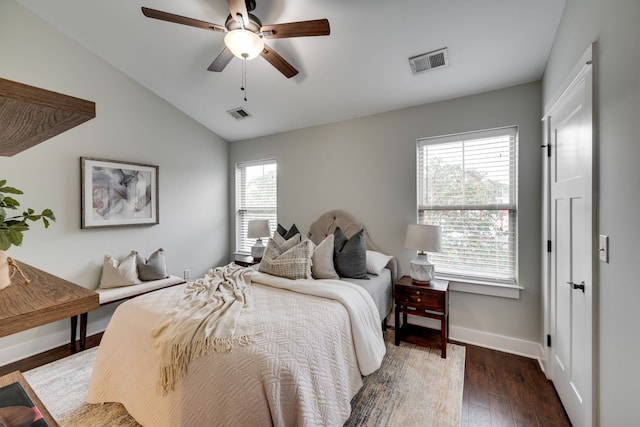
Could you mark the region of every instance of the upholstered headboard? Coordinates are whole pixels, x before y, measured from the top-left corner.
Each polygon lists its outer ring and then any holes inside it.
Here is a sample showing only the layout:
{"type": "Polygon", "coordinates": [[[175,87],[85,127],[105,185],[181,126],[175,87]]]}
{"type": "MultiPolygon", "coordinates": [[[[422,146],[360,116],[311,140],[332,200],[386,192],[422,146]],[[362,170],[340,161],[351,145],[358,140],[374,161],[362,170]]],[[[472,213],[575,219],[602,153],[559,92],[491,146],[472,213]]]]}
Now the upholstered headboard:
{"type": "MultiPolygon", "coordinates": [[[[327,212],[320,216],[316,221],[312,223],[309,229],[308,236],[316,245],[320,244],[328,235],[335,232],[336,227],[339,227],[345,234],[349,238],[362,229],[364,229],[364,233],[366,237],[366,244],[367,250],[382,252],[372,241],[367,231],[366,227],[351,214],[343,210],[336,209],[327,212]]],[[[390,269],[394,282],[397,278],[397,260],[394,256],[389,262],[387,266],[390,269]]]]}

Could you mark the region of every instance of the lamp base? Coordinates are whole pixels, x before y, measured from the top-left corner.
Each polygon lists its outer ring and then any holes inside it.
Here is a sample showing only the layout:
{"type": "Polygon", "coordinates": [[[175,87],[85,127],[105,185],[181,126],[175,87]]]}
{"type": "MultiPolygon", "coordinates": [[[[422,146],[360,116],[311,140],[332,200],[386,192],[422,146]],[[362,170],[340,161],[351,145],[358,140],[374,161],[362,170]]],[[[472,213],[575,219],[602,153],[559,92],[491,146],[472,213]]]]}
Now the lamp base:
{"type": "Polygon", "coordinates": [[[428,257],[426,253],[418,253],[415,259],[410,262],[410,267],[412,281],[419,284],[428,284],[434,277],[434,266],[429,262],[428,257]]]}
{"type": "Polygon", "coordinates": [[[251,248],[251,254],[255,261],[260,261],[263,255],[265,248],[265,247],[261,239],[257,239],[255,243],[251,248]]]}

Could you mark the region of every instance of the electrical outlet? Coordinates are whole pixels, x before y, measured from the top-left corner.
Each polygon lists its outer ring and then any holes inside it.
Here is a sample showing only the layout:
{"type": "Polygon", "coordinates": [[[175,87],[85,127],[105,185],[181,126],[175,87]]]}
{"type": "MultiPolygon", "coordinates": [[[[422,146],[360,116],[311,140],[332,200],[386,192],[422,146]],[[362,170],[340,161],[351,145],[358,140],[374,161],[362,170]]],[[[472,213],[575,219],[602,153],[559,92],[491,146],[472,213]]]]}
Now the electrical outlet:
{"type": "Polygon", "coordinates": [[[183,277],[185,281],[186,280],[190,279],[190,271],[189,269],[185,269],[183,273],[183,277]]]}
{"type": "Polygon", "coordinates": [[[598,248],[599,254],[599,259],[604,262],[607,263],[609,262],[608,243],[608,236],[604,235],[600,235],[599,238],[599,244],[598,248]]]}

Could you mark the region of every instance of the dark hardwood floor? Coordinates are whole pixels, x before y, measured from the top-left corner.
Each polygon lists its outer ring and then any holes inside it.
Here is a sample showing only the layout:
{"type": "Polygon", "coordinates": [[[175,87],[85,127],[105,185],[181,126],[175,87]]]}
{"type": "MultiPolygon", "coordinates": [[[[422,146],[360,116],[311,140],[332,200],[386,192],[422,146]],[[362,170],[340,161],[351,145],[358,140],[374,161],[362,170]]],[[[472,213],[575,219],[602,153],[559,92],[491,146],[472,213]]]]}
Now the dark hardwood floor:
{"type": "Polygon", "coordinates": [[[462,427],[481,426],[534,426],[538,427],[557,426],[572,426],[551,382],[547,380],[536,360],[475,346],[466,345],[465,381],[463,394],[462,427]]]}
{"type": "MultiPolygon", "coordinates": [[[[545,377],[535,360],[475,346],[467,345],[462,414],[462,427],[507,426],[515,426],[558,427],[571,425],[552,384],[545,377]]],[[[18,370],[23,372],[70,355],[72,351],[66,345],[11,364],[0,367],[0,376],[18,370]]],[[[102,333],[87,338],[87,349],[99,345],[102,333]]]]}

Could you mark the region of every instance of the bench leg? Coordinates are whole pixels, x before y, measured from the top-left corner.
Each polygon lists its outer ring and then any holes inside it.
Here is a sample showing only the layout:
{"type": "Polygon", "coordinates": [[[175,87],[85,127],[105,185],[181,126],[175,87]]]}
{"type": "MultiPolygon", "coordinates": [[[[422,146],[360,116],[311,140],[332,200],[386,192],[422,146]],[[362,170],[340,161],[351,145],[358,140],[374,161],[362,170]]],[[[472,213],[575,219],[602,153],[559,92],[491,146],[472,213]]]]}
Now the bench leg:
{"type": "Polygon", "coordinates": [[[70,349],[73,354],[76,350],[76,341],[77,321],[77,316],[73,316],[70,318],[71,326],[70,349]]]}
{"type": "Polygon", "coordinates": [[[86,339],[87,327],[88,313],[82,313],[80,316],[80,349],[81,351],[85,350],[86,346],[86,339]]]}

